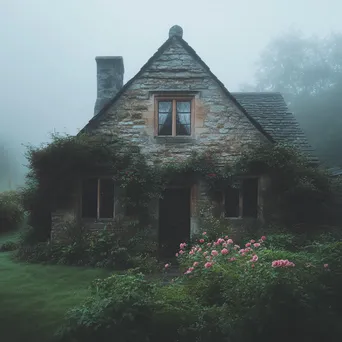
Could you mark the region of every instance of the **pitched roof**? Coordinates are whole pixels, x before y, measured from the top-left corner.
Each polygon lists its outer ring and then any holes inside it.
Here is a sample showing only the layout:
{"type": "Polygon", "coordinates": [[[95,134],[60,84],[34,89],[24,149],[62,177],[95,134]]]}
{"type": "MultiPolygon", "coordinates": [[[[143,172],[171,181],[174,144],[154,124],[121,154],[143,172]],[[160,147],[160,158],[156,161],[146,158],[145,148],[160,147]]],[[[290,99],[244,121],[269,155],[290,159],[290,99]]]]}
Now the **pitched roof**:
{"type": "Polygon", "coordinates": [[[90,119],[88,123],[80,132],[81,133],[88,129],[105,115],[107,110],[114,104],[129,87],[134,81],[140,77],[145,70],[149,68],[152,63],[159,58],[159,57],[171,44],[173,40],[177,40],[188,53],[207,71],[211,78],[215,80],[219,85],[223,91],[244,114],[250,121],[266,138],[272,142],[274,142],[273,138],[266,132],[259,122],[254,119],[226,88],[222,82],[214,75],[210,69],[206,64],[198,55],[194,50],[182,37],[175,35],[166,40],[165,42],[157,51],[147,62],[134,77],[129,80],[120,90],[95,116],[90,119]]]}
{"type": "Polygon", "coordinates": [[[230,93],[224,85],[212,72],[206,64],[181,36],[175,35],[165,41],[157,51],[142,67],[139,72],[124,85],[121,89],[95,116],[90,119],[88,123],[80,132],[81,133],[85,131],[105,116],[108,109],[116,102],[135,80],[139,78],[145,70],[149,68],[152,63],[159,58],[162,53],[172,44],[173,40],[177,40],[182,46],[207,72],[218,84],[224,92],[260,132],[271,142],[288,142],[294,144],[302,151],[308,154],[313,163],[319,161],[314,155],[313,151],[293,114],[289,112],[288,108],[281,94],[277,93],[253,92],[240,92],[230,93]]]}
{"type": "Polygon", "coordinates": [[[234,92],[236,93],[231,93],[237,100],[254,119],[259,122],[265,131],[277,142],[290,143],[294,145],[309,156],[312,161],[318,161],[313,149],[310,145],[305,135],[294,116],[289,110],[282,95],[276,92],[234,92]]]}

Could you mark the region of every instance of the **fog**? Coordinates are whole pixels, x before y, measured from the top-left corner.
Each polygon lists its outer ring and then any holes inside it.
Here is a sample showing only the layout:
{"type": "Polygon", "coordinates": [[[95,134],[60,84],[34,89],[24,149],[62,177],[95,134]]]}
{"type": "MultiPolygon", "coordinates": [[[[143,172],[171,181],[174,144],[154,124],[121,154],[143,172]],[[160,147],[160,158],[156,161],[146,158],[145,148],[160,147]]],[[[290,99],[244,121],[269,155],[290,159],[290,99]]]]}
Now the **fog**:
{"type": "Polygon", "coordinates": [[[137,1],[95,0],[62,0],[58,1],[40,0],[1,0],[0,23],[0,40],[1,44],[0,65],[1,84],[0,101],[0,188],[22,184],[24,172],[23,144],[31,143],[36,145],[49,139],[49,133],[54,131],[74,134],[85,125],[92,116],[96,93],[96,72],[95,55],[119,55],[124,57],[126,83],[142,66],[168,37],[168,29],[175,24],[182,26],[184,33],[183,37],[194,49],[229,90],[238,91],[241,84],[253,84],[258,57],[273,37],[294,28],[308,36],[315,35],[323,37],[332,32],[342,32],[341,5],[339,0],[314,1],[310,0],[267,0],[213,1],[196,0],[163,2],[154,0],[137,1]]]}

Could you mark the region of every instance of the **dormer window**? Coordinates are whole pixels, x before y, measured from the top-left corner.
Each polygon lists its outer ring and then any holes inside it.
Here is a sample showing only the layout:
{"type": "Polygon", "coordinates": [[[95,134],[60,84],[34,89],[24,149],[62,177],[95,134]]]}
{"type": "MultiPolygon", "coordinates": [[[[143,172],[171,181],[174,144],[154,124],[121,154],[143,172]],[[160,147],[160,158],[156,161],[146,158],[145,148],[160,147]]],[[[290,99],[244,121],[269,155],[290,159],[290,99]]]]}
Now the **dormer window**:
{"type": "Polygon", "coordinates": [[[192,114],[193,110],[192,98],[172,98],[157,98],[156,105],[156,124],[157,122],[156,132],[158,136],[191,136],[192,132],[193,116],[192,114]]]}

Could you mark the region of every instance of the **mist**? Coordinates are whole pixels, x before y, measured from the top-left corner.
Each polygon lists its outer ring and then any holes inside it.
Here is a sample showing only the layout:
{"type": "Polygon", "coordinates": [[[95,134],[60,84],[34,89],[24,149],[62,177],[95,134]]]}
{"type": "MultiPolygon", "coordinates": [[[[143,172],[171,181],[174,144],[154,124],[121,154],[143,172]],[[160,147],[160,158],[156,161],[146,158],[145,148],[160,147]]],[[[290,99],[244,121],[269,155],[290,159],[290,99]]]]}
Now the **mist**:
{"type": "MultiPolygon", "coordinates": [[[[248,84],[249,89],[267,89],[259,83],[258,74],[260,57],[272,40],[292,30],[297,30],[306,37],[316,36],[323,38],[333,33],[342,32],[342,22],[339,17],[342,7],[339,0],[330,0],[315,3],[308,0],[273,1],[269,0],[251,1],[182,1],[174,0],[171,4],[153,0],[128,2],[97,0],[63,0],[58,2],[31,0],[2,0],[0,16],[0,38],[2,49],[0,56],[1,93],[0,104],[0,190],[23,184],[25,171],[24,145],[30,144],[37,145],[48,140],[51,132],[61,132],[75,134],[86,124],[93,114],[96,92],[96,71],[95,56],[104,55],[123,56],[125,67],[125,83],[134,75],[168,37],[168,29],[175,24],[182,26],[186,40],[230,91],[239,91],[242,84],[248,84]]],[[[302,126],[313,120],[309,116],[301,117],[302,126]]],[[[310,140],[314,141],[315,133],[311,133],[310,140]]],[[[272,90],[280,90],[275,85],[272,90]]],[[[325,134],[331,134],[328,128],[325,134]]]]}

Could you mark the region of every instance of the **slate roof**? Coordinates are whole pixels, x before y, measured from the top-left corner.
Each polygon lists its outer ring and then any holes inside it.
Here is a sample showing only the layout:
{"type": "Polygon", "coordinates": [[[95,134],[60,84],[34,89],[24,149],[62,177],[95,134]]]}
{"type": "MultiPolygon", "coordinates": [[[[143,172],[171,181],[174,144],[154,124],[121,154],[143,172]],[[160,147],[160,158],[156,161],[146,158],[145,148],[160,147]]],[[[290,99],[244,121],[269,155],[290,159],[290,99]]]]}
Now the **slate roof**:
{"type": "Polygon", "coordinates": [[[328,171],[332,177],[334,177],[341,176],[342,174],[342,168],[338,167],[331,167],[333,168],[329,168],[328,171]]]}
{"type": "Polygon", "coordinates": [[[317,162],[318,160],[314,153],[313,149],[308,142],[306,137],[293,114],[289,110],[282,95],[276,92],[234,92],[236,93],[231,93],[236,99],[245,109],[263,128],[276,142],[291,143],[308,155],[311,161],[317,162]]]}

